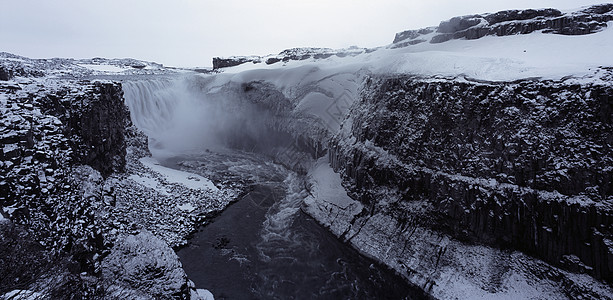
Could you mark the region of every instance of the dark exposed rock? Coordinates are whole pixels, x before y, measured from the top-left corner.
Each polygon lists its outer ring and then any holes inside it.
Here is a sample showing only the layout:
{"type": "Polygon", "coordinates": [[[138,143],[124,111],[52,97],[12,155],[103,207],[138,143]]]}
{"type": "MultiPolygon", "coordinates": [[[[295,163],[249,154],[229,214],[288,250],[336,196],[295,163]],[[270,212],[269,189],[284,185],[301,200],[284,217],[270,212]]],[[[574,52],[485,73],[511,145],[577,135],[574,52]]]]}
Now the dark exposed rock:
{"type": "Polygon", "coordinates": [[[274,58],[269,58],[266,60],[266,64],[273,64],[278,62],[282,60],[280,58],[272,57],[274,58]]]}
{"type": "Polygon", "coordinates": [[[481,23],[481,16],[477,15],[472,15],[474,16],[455,17],[449,20],[441,22],[438,27],[437,32],[442,33],[453,33],[465,30],[481,23]]]}
{"type": "Polygon", "coordinates": [[[20,76],[41,76],[44,74],[39,70],[35,70],[25,66],[21,62],[4,61],[0,66],[0,81],[6,81],[10,80],[15,77],[20,76]]]}
{"type": "MultiPolygon", "coordinates": [[[[358,199],[367,207],[378,207],[377,199],[386,198],[386,187],[398,188],[402,201],[424,201],[431,208],[426,215],[413,216],[426,225],[464,240],[518,249],[537,256],[553,264],[570,267],[573,260],[563,259],[569,255],[577,256],[583,265],[571,267],[613,282],[613,210],[611,203],[613,196],[612,156],[613,126],[611,113],[613,91],[610,87],[570,85],[552,82],[523,81],[515,83],[484,84],[452,82],[433,82],[407,77],[370,81],[358,106],[353,110],[351,136],[339,136],[329,149],[331,165],[344,175],[358,199]],[[348,138],[357,143],[345,143],[348,138]]],[[[392,208],[387,208],[389,214],[399,216],[404,214],[392,208]]]]}
{"type": "Polygon", "coordinates": [[[7,81],[11,79],[12,77],[11,75],[5,67],[1,66],[0,67],[0,80],[5,81],[7,81]]]}
{"type": "Polygon", "coordinates": [[[89,165],[101,172],[105,177],[114,172],[121,172],[125,166],[126,147],[124,134],[129,114],[127,108],[123,102],[123,92],[120,85],[112,83],[95,82],[87,99],[78,106],[73,103],[71,107],[72,111],[70,115],[75,117],[69,118],[70,131],[80,137],[80,141],[73,146],[79,150],[77,154],[81,163],[89,165]],[[81,111],[75,115],[74,109],[77,106],[81,111]]]}
{"type": "Polygon", "coordinates": [[[114,172],[122,172],[125,165],[125,151],[126,147],[124,134],[126,126],[129,121],[129,113],[123,101],[123,92],[120,85],[116,83],[96,81],[92,83],[84,81],[80,82],[85,88],[84,93],[68,96],[65,90],[44,95],[38,101],[43,112],[56,116],[66,125],[62,130],[71,137],[70,142],[74,152],[73,154],[76,162],[92,166],[106,176],[114,172]]]}
{"type": "Polygon", "coordinates": [[[429,34],[433,32],[437,28],[422,28],[424,29],[414,30],[410,30],[398,33],[397,33],[393,42],[394,43],[395,43],[409,39],[415,39],[423,35],[429,34]]]}
{"type": "Polygon", "coordinates": [[[144,63],[140,62],[135,62],[129,65],[132,66],[130,67],[137,69],[142,69],[148,66],[144,63]]]}
{"type": "Polygon", "coordinates": [[[260,62],[260,58],[258,57],[240,57],[222,58],[216,57],[214,58],[213,59],[213,69],[217,69],[231,67],[240,65],[249,62],[256,63],[260,62]]]}
{"type": "Polygon", "coordinates": [[[351,56],[355,56],[364,53],[368,53],[368,49],[364,49],[355,47],[351,47],[347,49],[336,50],[328,48],[312,48],[306,47],[304,48],[294,48],[285,50],[276,55],[270,55],[262,57],[258,56],[238,56],[227,58],[213,58],[213,69],[217,69],[236,66],[249,62],[256,63],[263,61],[268,65],[280,62],[297,61],[311,59],[325,59],[334,56],[342,57],[351,56]]]}
{"type": "Polygon", "coordinates": [[[484,15],[484,19],[489,23],[487,24],[492,25],[503,22],[512,21],[528,20],[533,19],[540,17],[545,18],[558,17],[563,15],[559,10],[553,9],[541,9],[537,10],[531,9],[526,10],[513,10],[503,11],[491,14],[484,15]]]}
{"type": "MultiPolygon", "coordinates": [[[[582,35],[597,32],[607,27],[607,22],[613,20],[613,4],[598,5],[576,12],[563,14],[559,11],[554,9],[524,10],[511,10],[488,14],[455,17],[449,20],[441,22],[436,30],[439,34],[430,39],[430,43],[440,43],[455,39],[477,39],[487,36],[502,36],[520,34],[528,34],[540,30],[546,33],[569,35],[582,35]]],[[[397,33],[393,43],[397,44],[406,40],[413,40],[431,32],[423,29],[418,31],[412,30],[397,33]]],[[[400,45],[395,47],[407,47],[412,43],[404,43],[400,45]]]]}
{"type": "Polygon", "coordinates": [[[0,207],[12,206],[14,210],[10,215],[12,221],[26,226],[44,247],[71,256],[75,263],[71,270],[77,273],[84,272],[91,274],[98,272],[97,259],[104,246],[97,222],[94,218],[94,207],[102,198],[102,193],[95,188],[101,186],[102,176],[90,167],[78,166],[87,162],[99,168],[101,172],[119,171],[123,170],[125,152],[124,129],[128,115],[124,105],[120,86],[115,83],[90,82],[86,81],[53,83],[46,86],[41,84],[37,94],[20,93],[15,95],[9,94],[6,100],[9,105],[3,108],[0,130],[0,141],[3,145],[0,155],[5,162],[0,163],[0,207]]]}

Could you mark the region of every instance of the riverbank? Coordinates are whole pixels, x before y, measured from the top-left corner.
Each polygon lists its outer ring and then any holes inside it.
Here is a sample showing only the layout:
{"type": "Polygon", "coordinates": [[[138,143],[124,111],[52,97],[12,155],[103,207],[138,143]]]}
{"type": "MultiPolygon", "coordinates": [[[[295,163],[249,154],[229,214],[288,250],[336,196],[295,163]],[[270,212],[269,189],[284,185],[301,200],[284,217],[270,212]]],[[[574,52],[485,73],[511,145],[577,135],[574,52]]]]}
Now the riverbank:
{"type": "MultiPolygon", "coordinates": [[[[412,287],[394,272],[373,260],[364,257],[347,244],[343,243],[300,209],[310,192],[305,186],[304,177],[277,165],[271,169],[269,162],[253,160],[253,165],[241,165],[239,169],[259,170],[259,179],[245,196],[228,207],[195,234],[184,247],[177,252],[189,277],[198,286],[204,286],[221,299],[269,298],[290,299],[336,298],[355,299],[423,299],[424,295],[420,289],[412,287]]],[[[200,165],[197,160],[190,160],[179,164],[193,166],[200,165]]],[[[204,165],[210,166],[210,160],[199,160],[204,165]]],[[[237,162],[230,155],[227,161],[237,162]]]]}

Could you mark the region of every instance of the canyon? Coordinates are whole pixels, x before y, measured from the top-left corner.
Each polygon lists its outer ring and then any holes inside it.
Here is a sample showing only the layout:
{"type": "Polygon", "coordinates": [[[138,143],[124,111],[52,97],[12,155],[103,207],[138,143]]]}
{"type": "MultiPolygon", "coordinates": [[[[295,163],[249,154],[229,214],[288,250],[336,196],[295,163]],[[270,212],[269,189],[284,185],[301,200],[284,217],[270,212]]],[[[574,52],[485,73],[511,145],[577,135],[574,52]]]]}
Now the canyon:
{"type": "MultiPolygon", "coordinates": [[[[304,212],[343,244],[408,283],[412,298],[457,298],[610,299],[613,292],[613,63],[610,54],[613,49],[613,4],[605,4],[566,13],[553,9],[502,12],[451,18],[437,26],[397,33],[391,45],[377,48],[294,48],[275,55],[215,58],[211,70],[180,69],[131,59],[31,59],[7,53],[0,53],[0,142],[0,202],[3,228],[2,257],[16,257],[14,243],[32,252],[34,266],[21,283],[2,282],[1,296],[17,291],[50,295],[73,293],[83,298],[144,298],[205,299],[216,296],[190,280],[176,253],[190,248],[190,238],[219,215],[241,204],[281,169],[292,178],[278,203],[292,196],[292,216],[304,212]]],[[[227,249],[228,241],[218,240],[215,249],[227,249]]]]}

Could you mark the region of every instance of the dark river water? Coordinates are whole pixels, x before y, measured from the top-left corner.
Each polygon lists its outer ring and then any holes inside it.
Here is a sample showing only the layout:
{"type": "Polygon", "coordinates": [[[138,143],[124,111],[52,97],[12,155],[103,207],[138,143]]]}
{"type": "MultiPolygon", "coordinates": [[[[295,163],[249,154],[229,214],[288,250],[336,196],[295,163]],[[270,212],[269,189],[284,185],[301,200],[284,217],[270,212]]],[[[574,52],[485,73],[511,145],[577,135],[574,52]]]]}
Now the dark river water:
{"type": "Polygon", "coordinates": [[[216,299],[421,299],[422,292],[409,285],[392,271],[359,253],[339,240],[300,209],[303,200],[308,194],[303,178],[279,166],[245,153],[209,154],[198,157],[175,159],[168,164],[211,177],[215,181],[240,180],[250,184],[250,192],[230,206],[207,225],[202,227],[190,240],[188,245],[177,252],[190,279],[194,281],[198,288],[205,288],[212,292],[216,299]]]}

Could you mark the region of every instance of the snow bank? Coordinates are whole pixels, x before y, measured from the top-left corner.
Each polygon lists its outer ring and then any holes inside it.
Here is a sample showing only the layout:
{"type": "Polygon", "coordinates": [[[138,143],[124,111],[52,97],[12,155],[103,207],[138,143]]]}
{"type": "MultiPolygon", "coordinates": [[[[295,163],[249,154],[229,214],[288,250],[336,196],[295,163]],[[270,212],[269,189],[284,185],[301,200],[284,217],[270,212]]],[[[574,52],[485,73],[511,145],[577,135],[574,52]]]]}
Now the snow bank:
{"type": "MultiPolygon", "coordinates": [[[[380,48],[371,53],[365,53],[352,57],[340,57],[334,56],[320,60],[293,61],[268,65],[262,62],[257,64],[250,63],[222,70],[227,73],[236,74],[235,80],[253,78],[255,74],[246,71],[261,70],[257,74],[260,79],[273,75],[288,74],[287,70],[307,67],[328,70],[330,74],[339,73],[333,69],[343,67],[351,69],[359,69],[378,74],[412,74],[423,76],[467,77],[473,79],[489,81],[510,81],[535,77],[556,80],[571,76],[578,78],[593,76],[599,66],[613,66],[613,28],[613,22],[609,22],[607,28],[600,32],[586,35],[571,35],[545,34],[539,31],[523,35],[501,36],[488,36],[474,40],[452,40],[444,43],[432,44],[427,42],[398,49],[380,48]]],[[[298,83],[302,81],[295,76],[275,76],[289,83],[298,83]]]]}
{"type": "Polygon", "coordinates": [[[308,173],[309,180],[311,187],[311,195],[304,200],[306,212],[323,224],[329,225],[330,229],[335,235],[339,236],[348,229],[349,225],[344,222],[337,222],[340,220],[351,219],[363,210],[363,206],[360,202],[350,198],[342,185],[342,180],[339,173],[335,173],[329,164],[326,156],[318,160],[308,173]]]}
{"type": "Polygon", "coordinates": [[[124,71],[127,69],[118,66],[102,64],[98,65],[94,64],[79,64],[77,65],[91,70],[102,72],[115,73],[119,73],[124,71]]]}
{"type": "MultiPolygon", "coordinates": [[[[173,183],[180,184],[191,189],[202,190],[219,191],[219,189],[208,179],[198,175],[173,169],[162,166],[155,159],[148,157],[144,158],[140,158],[140,162],[147,167],[163,176],[168,182],[173,183]]],[[[148,180],[145,180],[146,184],[151,184],[152,182],[148,180]]]]}

